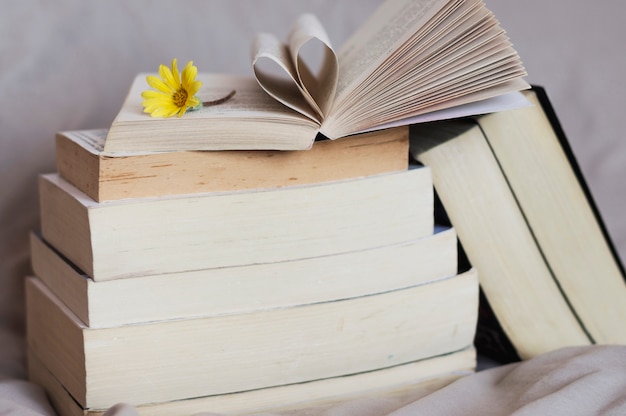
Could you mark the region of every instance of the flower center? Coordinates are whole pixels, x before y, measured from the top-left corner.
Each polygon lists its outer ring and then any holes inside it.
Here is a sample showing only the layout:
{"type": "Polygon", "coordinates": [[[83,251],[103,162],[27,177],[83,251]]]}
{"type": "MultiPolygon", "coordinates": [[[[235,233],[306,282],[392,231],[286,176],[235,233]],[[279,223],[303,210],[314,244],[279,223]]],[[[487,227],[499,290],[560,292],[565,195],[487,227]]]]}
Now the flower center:
{"type": "Polygon", "coordinates": [[[177,107],[181,107],[185,106],[186,102],[187,102],[188,94],[186,90],[182,89],[180,89],[173,94],[172,98],[174,103],[177,107]]]}

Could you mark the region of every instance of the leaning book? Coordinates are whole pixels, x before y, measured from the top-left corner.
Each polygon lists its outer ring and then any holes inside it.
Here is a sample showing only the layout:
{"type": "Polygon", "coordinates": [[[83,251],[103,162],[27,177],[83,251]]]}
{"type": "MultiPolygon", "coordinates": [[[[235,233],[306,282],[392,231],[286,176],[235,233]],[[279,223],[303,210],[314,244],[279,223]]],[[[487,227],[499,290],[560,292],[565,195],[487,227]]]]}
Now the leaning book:
{"type": "Polygon", "coordinates": [[[385,1],[339,51],[335,52],[323,27],[313,15],[304,15],[295,22],[285,43],[266,33],[259,34],[252,43],[251,59],[254,77],[201,73],[197,77],[203,84],[198,94],[201,101],[211,101],[235,91],[235,96],[223,103],[188,113],[183,117],[153,118],[143,113],[141,93],[149,88],[145,73],[136,77],[118,115],[110,126],[103,154],[114,156],[134,153],[176,150],[308,150],[319,135],[335,139],[366,131],[427,119],[449,118],[495,111],[525,102],[519,91],[529,87],[523,78],[526,74],[520,59],[498,21],[480,0],[457,1],[445,0],[419,1],[385,1]],[[315,45],[323,51],[318,71],[312,70],[313,62],[306,50],[315,45]]]}
{"type": "Polygon", "coordinates": [[[418,160],[432,169],[434,187],[451,222],[457,232],[461,244],[470,262],[480,273],[480,284],[501,326],[520,358],[527,359],[562,347],[591,344],[590,340],[563,295],[536,241],[516,198],[482,130],[475,121],[461,120],[416,125],[412,130],[411,153],[418,160]]]}
{"type": "Polygon", "coordinates": [[[502,169],[540,249],[561,291],[593,342],[600,344],[626,344],[626,287],[623,267],[591,194],[545,90],[539,86],[532,89],[524,92],[533,106],[479,117],[477,121],[502,169]]]}
{"type": "Polygon", "coordinates": [[[481,285],[490,307],[519,356],[526,358],[563,346],[583,344],[623,344],[626,340],[626,287],[622,265],[545,90],[537,86],[523,93],[534,106],[489,114],[463,121],[446,121],[412,126],[411,153],[432,169],[435,188],[450,221],[455,227],[469,261],[481,272],[481,285]]]}

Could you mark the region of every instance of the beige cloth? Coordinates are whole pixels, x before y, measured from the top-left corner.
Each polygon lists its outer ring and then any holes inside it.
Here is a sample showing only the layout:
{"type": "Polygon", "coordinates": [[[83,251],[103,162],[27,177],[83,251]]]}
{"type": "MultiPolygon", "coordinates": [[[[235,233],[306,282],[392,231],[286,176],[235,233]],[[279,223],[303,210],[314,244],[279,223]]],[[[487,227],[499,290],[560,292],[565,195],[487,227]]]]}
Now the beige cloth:
{"type": "Polygon", "coordinates": [[[47,399],[44,391],[38,386],[24,380],[8,379],[0,379],[0,415],[5,416],[42,416],[55,415],[54,411],[47,399]]]}

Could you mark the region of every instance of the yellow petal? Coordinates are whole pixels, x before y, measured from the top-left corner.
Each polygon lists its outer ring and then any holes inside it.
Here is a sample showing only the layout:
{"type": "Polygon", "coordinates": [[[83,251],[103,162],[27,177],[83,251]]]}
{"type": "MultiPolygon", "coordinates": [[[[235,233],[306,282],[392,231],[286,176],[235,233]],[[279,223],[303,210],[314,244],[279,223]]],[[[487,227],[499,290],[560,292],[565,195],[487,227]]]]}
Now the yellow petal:
{"type": "Polygon", "coordinates": [[[176,90],[174,90],[157,77],[152,75],[148,75],[146,78],[147,81],[150,86],[164,93],[172,93],[176,90]]]}
{"type": "Polygon", "coordinates": [[[142,104],[144,107],[144,112],[147,112],[154,116],[159,116],[162,114],[168,114],[177,111],[178,109],[169,97],[159,97],[155,98],[150,98],[143,101],[142,104]]]}
{"type": "Polygon", "coordinates": [[[151,116],[156,117],[161,117],[165,118],[170,117],[175,114],[178,110],[178,108],[174,106],[171,107],[173,108],[170,108],[160,107],[154,110],[151,114],[151,116]]]}
{"type": "Polygon", "coordinates": [[[172,108],[168,109],[169,111],[166,116],[167,117],[171,117],[177,115],[178,111],[179,113],[180,108],[173,106],[172,108]]]}
{"type": "Polygon", "coordinates": [[[162,109],[159,109],[149,112],[151,117],[158,118],[160,118],[165,117],[164,112],[163,114],[162,109]]]}
{"type": "Polygon", "coordinates": [[[157,113],[160,111],[162,111],[160,107],[156,108],[144,108],[144,112],[147,113],[149,113],[151,117],[162,117],[157,113]]]}
{"type": "Polygon", "coordinates": [[[178,112],[177,116],[180,117],[182,117],[185,113],[188,107],[184,106],[183,108],[182,106],[178,112]]]}
{"type": "Polygon", "coordinates": [[[141,93],[141,96],[145,99],[155,98],[158,99],[170,99],[171,101],[172,94],[170,93],[165,93],[158,91],[150,90],[146,90],[141,93]]]}
{"type": "Polygon", "coordinates": [[[172,61],[171,65],[172,69],[172,75],[175,81],[176,90],[180,89],[181,88],[181,84],[180,79],[181,79],[180,74],[178,70],[177,64],[177,60],[175,57],[172,61]]]}
{"type": "Polygon", "coordinates": [[[196,95],[197,93],[200,89],[202,85],[202,82],[200,81],[194,81],[187,87],[187,91],[190,96],[196,95]]]}
{"type": "Polygon", "coordinates": [[[189,91],[189,87],[193,84],[197,75],[197,67],[194,66],[192,61],[189,61],[183,70],[182,75],[182,84],[185,89],[189,91]]]}
{"type": "Polygon", "coordinates": [[[200,100],[196,96],[192,96],[189,98],[188,99],[186,104],[190,107],[195,107],[199,105],[200,104],[200,100]]]}
{"type": "Polygon", "coordinates": [[[159,68],[159,74],[163,80],[163,82],[167,85],[173,90],[178,90],[180,87],[180,80],[174,78],[172,71],[168,67],[164,65],[160,65],[159,68]]]}
{"type": "Polygon", "coordinates": [[[158,108],[169,108],[173,106],[176,107],[171,101],[159,100],[146,100],[142,102],[142,106],[147,109],[151,111],[153,111],[158,108]]]}

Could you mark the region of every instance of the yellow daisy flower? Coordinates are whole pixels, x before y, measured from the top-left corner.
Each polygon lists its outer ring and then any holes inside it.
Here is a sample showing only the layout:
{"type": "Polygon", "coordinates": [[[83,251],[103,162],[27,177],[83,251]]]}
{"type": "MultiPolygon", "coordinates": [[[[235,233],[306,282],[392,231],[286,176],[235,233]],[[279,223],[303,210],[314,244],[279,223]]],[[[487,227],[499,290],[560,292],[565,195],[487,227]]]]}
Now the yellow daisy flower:
{"type": "Polygon", "coordinates": [[[197,75],[197,70],[192,61],[188,62],[179,75],[177,64],[177,59],[172,59],[171,69],[164,65],[160,65],[159,70],[159,77],[151,75],[147,76],[146,79],[149,85],[157,91],[149,90],[142,92],[144,112],[148,113],[153,117],[171,117],[175,115],[181,117],[188,109],[200,106],[201,102],[195,95],[199,90],[202,84],[201,82],[195,79],[197,75]]]}

